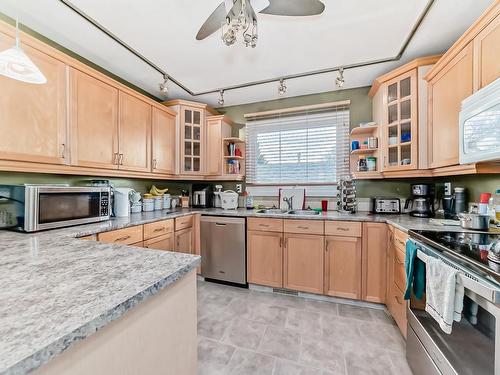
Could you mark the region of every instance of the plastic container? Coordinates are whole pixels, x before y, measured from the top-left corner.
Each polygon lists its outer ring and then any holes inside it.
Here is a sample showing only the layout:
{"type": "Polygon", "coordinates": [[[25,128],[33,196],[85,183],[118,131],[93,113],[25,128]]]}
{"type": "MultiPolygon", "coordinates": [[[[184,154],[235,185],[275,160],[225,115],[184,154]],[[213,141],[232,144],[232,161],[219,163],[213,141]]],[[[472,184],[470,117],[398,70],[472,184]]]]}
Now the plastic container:
{"type": "Polygon", "coordinates": [[[142,210],[145,212],[149,212],[154,211],[154,200],[151,198],[144,198],[143,201],[142,206],[142,210]]]}
{"type": "Polygon", "coordinates": [[[142,212],[142,205],[139,201],[139,203],[135,203],[131,205],[131,213],[138,213],[142,212]]]}
{"type": "Polygon", "coordinates": [[[490,199],[491,203],[490,208],[491,211],[495,211],[493,216],[493,212],[491,212],[490,217],[494,217],[497,222],[500,222],[500,189],[497,189],[490,199]]]}
{"type": "Polygon", "coordinates": [[[377,161],[376,157],[373,157],[371,156],[366,158],[367,170],[370,171],[376,171],[376,161],[377,161]]]}
{"type": "Polygon", "coordinates": [[[171,206],[171,195],[169,194],[164,194],[163,197],[163,209],[169,209],[171,206]]]}
{"type": "Polygon", "coordinates": [[[163,208],[163,197],[161,196],[156,196],[153,198],[154,202],[154,210],[162,210],[163,208]]]}

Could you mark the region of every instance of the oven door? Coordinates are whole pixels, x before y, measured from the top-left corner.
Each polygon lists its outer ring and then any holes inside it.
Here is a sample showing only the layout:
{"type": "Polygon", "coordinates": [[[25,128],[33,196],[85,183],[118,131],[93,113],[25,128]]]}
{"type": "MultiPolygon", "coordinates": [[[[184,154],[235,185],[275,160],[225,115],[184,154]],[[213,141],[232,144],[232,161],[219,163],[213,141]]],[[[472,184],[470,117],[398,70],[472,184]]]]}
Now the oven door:
{"type": "MultiPolygon", "coordinates": [[[[408,309],[408,336],[412,338],[407,343],[407,356],[408,362],[414,374],[466,374],[470,375],[483,374],[500,375],[500,349],[496,339],[500,334],[499,328],[500,306],[484,297],[492,294],[485,293],[486,284],[482,285],[481,280],[473,276],[464,273],[459,270],[457,280],[465,286],[465,295],[461,321],[453,323],[452,334],[443,333],[437,322],[425,311],[425,294],[422,300],[417,299],[413,294],[408,309]]],[[[424,262],[434,251],[427,249],[425,255],[419,250],[418,257],[424,262]]],[[[440,256],[436,255],[453,267],[453,262],[448,262],[440,256]]]]}
{"type": "Polygon", "coordinates": [[[26,186],[25,225],[24,230],[28,232],[80,224],[88,223],[108,219],[110,216],[102,211],[102,188],[98,187],[94,188],[90,187],[46,187],[26,186]]]}

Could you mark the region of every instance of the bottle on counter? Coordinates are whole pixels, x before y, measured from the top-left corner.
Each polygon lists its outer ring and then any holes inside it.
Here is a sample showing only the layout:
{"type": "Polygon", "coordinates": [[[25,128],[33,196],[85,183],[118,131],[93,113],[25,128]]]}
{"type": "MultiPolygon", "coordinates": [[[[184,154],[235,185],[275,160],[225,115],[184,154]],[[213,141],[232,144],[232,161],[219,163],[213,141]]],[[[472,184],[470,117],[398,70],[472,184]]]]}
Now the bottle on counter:
{"type": "Polygon", "coordinates": [[[491,219],[495,222],[500,222],[500,189],[497,189],[494,194],[490,197],[488,207],[488,212],[490,216],[491,219]]]}
{"type": "Polygon", "coordinates": [[[489,201],[491,197],[491,194],[489,193],[481,193],[480,196],[478,208],[478,213],[482,215],[484,215],[488,214],[488,211],[489,201]]]}

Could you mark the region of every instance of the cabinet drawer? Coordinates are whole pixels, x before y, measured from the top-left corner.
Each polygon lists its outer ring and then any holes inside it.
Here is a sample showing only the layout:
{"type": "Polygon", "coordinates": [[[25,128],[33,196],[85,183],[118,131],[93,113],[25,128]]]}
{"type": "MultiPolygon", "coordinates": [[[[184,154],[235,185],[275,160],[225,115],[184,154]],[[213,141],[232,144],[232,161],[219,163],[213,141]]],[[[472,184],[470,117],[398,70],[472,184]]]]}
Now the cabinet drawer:
{"type": "Polygon", "coordinates": [[[126,244],[131,245],[143,241],[143,229],[142,225],[138,225],[140,226],[135,226],[108,232],[100,233],[98,236],[98,241],[106,243],[115,243],[126,244]]]}
{"type": "Polygon", "coordinates": [[[325,235],[338,235],[352,237],[361,237],[362,229],[362,222],[340,221],[325,221],[325,235]]]}
{"type": "Polygon", "coordinates": [[[164,220],[156,222],[150,223],[144,225],[144,239],[146,240],[163,235],[168,233],[172,233],[174,230],[174,222],[173,218],[168,220],[164,220]]]}
{"type": "Polygon", "coordinates": [[[193,225],[193,215],[188,215],[190,216],[178,217],[180,218],[175,218],[175,231],[176,231],[192,227],[193,225]]]}
{"type": "Polygon", "coordinates": [[[405,253],[400,250],[397,247],[394,252],[394,265],[393,263],[394,271],[394,282],[399,289],[403,292],[406,288],[406,280],[405,263],[404,265],[405,259],[405,253]]]}
{"type": "Polygon", "coordinates": [[[264,231],[279,232],[283,232],[283,219],[257,218],[248,218],[247,225],[248,230],[264,231]]]}
{"type": "Polygon", "coordinates": [[[174,233],[168,233],[157,237],[153,239],[145,240],[144,243],[144,247],[146,248],[160,250],[170,251],[174,251],[175,248],[174,243],[174,233]]]}
{"type": "Polygon", "coordinates": [[[324,235],[324,221],[310,220],[284,220],[284,233],[296,233],[313,234],[324,235]]]}
{"type": "Polygon", "coordinates": [[[408,238],[408,234],[398,229],[394,229],[394,234],[393,238],[394,244],[395,245],[397,249],[399,249],[405,253],[406,253],[406,241],[408,238]]]}
{"type": "Polygon", "coordinates": [[[391,288],[392,292],[390,296],[390,312],[397,324],[400,330],[404,337],[406,337],[407,331],[407,313],[406,308],[407,302],[404,300],[402,292],[399,289],[394,283],[391,288]]]}

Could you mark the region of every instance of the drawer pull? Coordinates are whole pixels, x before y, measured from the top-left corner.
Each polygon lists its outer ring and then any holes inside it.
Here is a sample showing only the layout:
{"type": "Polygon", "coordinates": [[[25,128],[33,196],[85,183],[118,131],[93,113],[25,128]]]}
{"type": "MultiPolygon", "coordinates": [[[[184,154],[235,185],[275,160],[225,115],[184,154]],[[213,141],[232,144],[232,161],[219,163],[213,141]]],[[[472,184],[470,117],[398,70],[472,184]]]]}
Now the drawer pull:
{"type": "Polygon", "coordinates": [[[165,228],[163,227],[159,228],[154,229],[154,232],[160,232],[165,230],[165,228]]]}
{"type": "Polygon", "coordinates": [[[299,229],[309,229],[309,227],[305,226],[298,226],[299,229]]]}
{"type": "Polygon", "coordinates": [[[401,304],[399,305],[403,304],[403,303],[397,295],[395,295],[395,298],[398,304],[401,304]]]}
{"type": "Polygon", "coordinates": [[[397,241],[400,245],[405,246],[406,246],[405,242],[401,241],[402,240],[397,239],[397,241]]]}
{"type": "Polygon", "coordinates": [[[400,265],[404,265],[404,262],[400,261],[398,256],[395,256],[396,263],[400,265]]]}
{"type": "Polygon", "coordinates": [[[349,231],[349,228],[338,227],[337,229],[341,231],[349,231]]]}
{"type": "Polygon", "coordinates": [[[260,227],[269,227],[269,225],[267,224],[259,224],[260,227]]]}
{"type": "Polygon", "coordinates": [[[131,238],[131,236],[129,235],[122,237],[116,239],[114,242],[119,242],[124,241],[131,238]]]}

